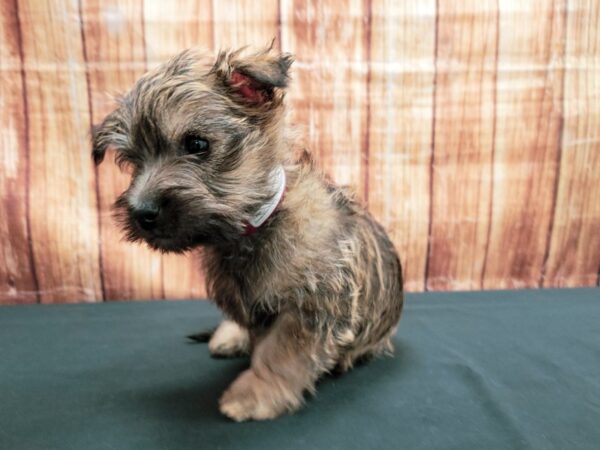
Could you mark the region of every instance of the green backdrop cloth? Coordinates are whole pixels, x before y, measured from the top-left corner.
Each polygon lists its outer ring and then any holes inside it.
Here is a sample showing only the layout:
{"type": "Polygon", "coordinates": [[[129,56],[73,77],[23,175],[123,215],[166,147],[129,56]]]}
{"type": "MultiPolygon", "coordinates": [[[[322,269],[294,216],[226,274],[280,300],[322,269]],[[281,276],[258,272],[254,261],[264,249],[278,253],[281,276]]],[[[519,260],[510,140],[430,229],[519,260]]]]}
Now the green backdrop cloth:
{"type": "Polygon", "coordinates": [[[267,422],[233,423],[218,413],[217,404],[222,391],[248,363],[248,359],[220,360],[210,358],[206,345],[188,343],[184,336],[216,325],[221,315],[209,302],[132,302],[85,305],[1,307],[0,312],[0,449],[40,449],[324,449],[600,449],[600,289],[567,289],[490,292],[409,294],[396,341],[396,357],[381,358],[340,377],[327,377],[319,383],[317,397],[308,398],[306,407],[294,415],[267,422]]]}

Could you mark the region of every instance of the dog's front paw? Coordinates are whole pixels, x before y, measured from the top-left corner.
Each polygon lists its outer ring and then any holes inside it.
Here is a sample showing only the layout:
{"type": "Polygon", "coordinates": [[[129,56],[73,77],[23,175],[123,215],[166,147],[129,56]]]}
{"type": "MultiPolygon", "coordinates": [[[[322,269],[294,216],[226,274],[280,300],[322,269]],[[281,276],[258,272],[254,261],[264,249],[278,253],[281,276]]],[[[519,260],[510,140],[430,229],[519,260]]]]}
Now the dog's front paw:
{"type": "Polygon", "coordinates": [[[252,369],[248,369],[239,376],[222,396],[220,400],[220,409],[221,413],[238,422],[249,420],[263,420],[272,419],[278,416],[286,410],[273,396],[273,393],[265,381],[256,376],[252,369]]]}
{"type": "Polygon", "coordinates": [[[232,321],[228,320],[224,320],[214,332],[208,344],[209,350],[213,357],[232,357],[249,354],[250,342],[248,331],[232,321]]]}

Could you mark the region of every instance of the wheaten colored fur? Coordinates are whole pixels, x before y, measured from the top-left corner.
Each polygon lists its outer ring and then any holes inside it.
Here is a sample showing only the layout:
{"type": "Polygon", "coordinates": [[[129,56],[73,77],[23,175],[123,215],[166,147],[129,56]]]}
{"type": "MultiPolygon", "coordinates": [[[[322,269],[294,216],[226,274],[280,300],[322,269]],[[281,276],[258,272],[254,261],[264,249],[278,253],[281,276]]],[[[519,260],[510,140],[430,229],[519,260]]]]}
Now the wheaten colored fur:
{"type": "Polygon", "coordinates": [[[94,158],[100,163],[108,146],[116,147],[118,163],[132,166],[132,186],[116,201],[116,211],[130,240],[141,240],[160,251],[184,251],[203,246],[209,293],[228,319],[215,332],[208,346],[217,357],[251,352],[251,364],[221,397],[220,410],[234,420],[269,419],[301,407],[305,391],[314,392],[316,379],[330,370],[348,370],[356,361],[392,350],[391,338],[399,320],[403,302],[401,268],[394,247],[383,230],[349,192],[330,183],[318,172],[306,151],[298,161],[293,156],[300,153],[292,133],[286,125],[284,94],[292,58],[269,50],[247,55],[240,51],[220,53],[216,59],[187,50],[164,65],[142,77],[94,133],[94,158]],[[255,234],[244,236],[244,224],[269,197],[269,173],[281,164],[287,176],[286,195],[278,210],[255,234]],[[150,231],[139,226],[133,218],[135,209],[146,202],[160,205],[160,214],[150,231]],[[200,136],[210,143],[210,154],[187,154],[183,144],[188,136],[200,136]]]}

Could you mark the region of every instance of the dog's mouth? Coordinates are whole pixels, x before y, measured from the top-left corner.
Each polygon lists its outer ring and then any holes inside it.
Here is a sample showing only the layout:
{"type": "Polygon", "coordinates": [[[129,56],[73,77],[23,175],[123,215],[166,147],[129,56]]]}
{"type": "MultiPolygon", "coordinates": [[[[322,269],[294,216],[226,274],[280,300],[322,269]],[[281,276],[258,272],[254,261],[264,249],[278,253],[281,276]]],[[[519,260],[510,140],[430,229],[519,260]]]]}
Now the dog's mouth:
{"type": "Polygon", "coordinates": [[[152,249],[164,252],[183,252],[191,249],[193,246],[182,243],[170,237],[158,236],[148,238],[144,238],[144,240],[152,249]]]}
{"type": "Polygon", "coordinates": [[[137,224],[133,219],[127,221],[125,229],[128,240],[133,241],[143,241],[151,248],[163,252],[168,252],[181,253],[192,250],[198,247],[216,245],[229,239],[229,234],[225,234],[223,228],[206,226],[202,227],[195,227],[192,229],[182,229],[174,223],[167,226],[150,230],[145,230],[137,224]]]}
{"type": "Polygon", "coordinates": [[[140,237],[152,248],[164,252],[172,252],[179,253],[191,250],[197,247],[208,245],[214,242],[212,238],[202,232],[186,238],[177,237],[164,234],[158,234],[140,237]]]}

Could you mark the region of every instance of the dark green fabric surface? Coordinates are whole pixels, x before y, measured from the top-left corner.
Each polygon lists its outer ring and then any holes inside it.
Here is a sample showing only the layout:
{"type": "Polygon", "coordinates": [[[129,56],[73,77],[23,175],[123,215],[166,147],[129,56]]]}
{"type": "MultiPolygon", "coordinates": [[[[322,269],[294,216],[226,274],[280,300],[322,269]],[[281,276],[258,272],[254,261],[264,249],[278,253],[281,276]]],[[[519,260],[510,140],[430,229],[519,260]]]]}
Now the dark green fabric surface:
{"type": "Polygon", "coordinates": [[[183,336],[217,324],[219,312],[207,302],[119,303],[92,305],[10,307],[0,308],[0,449],[212,449],[245,448],[270,449],[355,449],[396,448],[419,449],[552,449],[600,448],[600,289],[576,289],[503,292],[427,294],[409,295],[396,342],[397,357],[380,359],[339,378],[328,377],[319,384],[318,394],[299,413],[269,422],[236,424],[219,415],[216,404],[221,393],[248,362],[244,360],[211,360],[205,345],[187,343],[183,336]]]}

